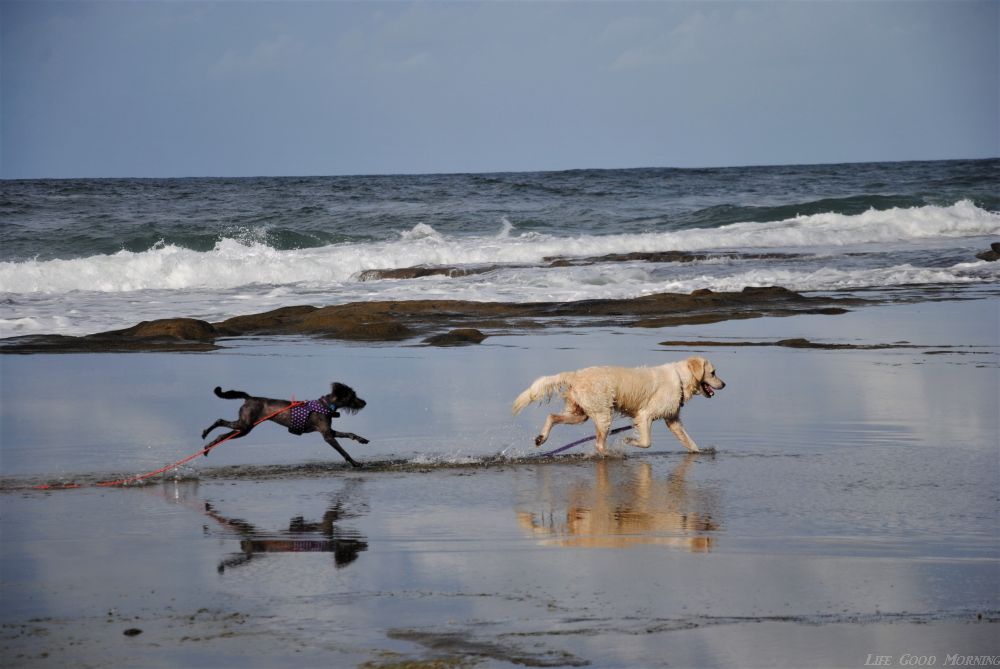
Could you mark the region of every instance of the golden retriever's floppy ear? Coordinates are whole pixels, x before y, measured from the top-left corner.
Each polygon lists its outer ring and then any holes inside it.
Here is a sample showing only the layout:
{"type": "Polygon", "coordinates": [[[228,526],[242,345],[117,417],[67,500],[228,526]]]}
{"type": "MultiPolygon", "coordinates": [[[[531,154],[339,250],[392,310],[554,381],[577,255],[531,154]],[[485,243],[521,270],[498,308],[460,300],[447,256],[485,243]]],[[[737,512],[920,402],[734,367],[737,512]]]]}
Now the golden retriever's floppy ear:
{"type": "Polygon", "coordinates": [[[689,357],[686,362],[695,380],[700,382],[704,379],[705,367],[707,360],[703,357],[689,357]]]}

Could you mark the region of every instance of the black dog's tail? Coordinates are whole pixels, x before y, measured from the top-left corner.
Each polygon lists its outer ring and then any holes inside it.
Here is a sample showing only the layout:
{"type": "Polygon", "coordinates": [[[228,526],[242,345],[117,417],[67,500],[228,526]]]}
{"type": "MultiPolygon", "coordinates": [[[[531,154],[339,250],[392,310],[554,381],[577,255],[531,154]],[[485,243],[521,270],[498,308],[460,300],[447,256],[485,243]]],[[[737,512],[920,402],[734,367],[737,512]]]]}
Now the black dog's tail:
{"type": "Polygon", "coordinates": [[[222,391],[221,387],[216,387],[214,390],[215,395],[224,399],[250,399],[252,396],[242,391],[232,390],[222,391]]]}

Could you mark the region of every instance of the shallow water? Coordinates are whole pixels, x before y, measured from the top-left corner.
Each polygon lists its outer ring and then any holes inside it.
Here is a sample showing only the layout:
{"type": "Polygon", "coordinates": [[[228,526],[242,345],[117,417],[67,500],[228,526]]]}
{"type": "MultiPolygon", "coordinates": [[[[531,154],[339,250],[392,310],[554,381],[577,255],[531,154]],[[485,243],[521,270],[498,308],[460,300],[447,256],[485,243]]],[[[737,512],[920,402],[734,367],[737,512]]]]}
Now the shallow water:
{"type": "MultiPolygon", "coordinates": [[[[262,341],[211,354],[7,356],[3,360],[0,652],[5,664],[32,666],[276,666],[381,666],[404,660],[476,661],[481,666],[863,666],[868,655],[937,654],[996,654],[1000,575],[996,304],[980,301],[879,307],[836,317],[770,319],[675,330],[585,331],[489,339],[483,346],[460,349],[262,341]],[[639,364],[683,357],[693,349],[664,350],[657,341],[687,338],[788,338],[861,342],[909,341],[925,348],[878,350],[707,349],[728,387],[710,401],[696,397],[684,410],[685,426],[708,453],[688,456],[661,425],[654,427],[654,446],[599,461],[585,445],[558,457],[533,462],[531,440],[546,408],[509,417],[510,400],[537,374],[600,363],[639,364]],[[151,469],[198,449],[200,429],[239,406],[210,395],[215,384],[281,396],[323,391],[334,378],[353,385],[370,406],[337,425],[373,439],[370,446],[344,445],[369,467],[352,471],[315,435],[295,439],[273,424],[223,446],[165,481],[126,489],[30,490],[35,480],[83,480],[151,469]]],[[[585,425],[553,431],[552,447],[589,434],[585,425]]]]}
{"type": "MultiPolygon", "coordinates": [[[[829,484],[807,505],[801,494],[837,464],[818,457],[731,457],[719,452],[714,457],[670,454],[625,460],[372,474],[347,472],[323,478],[166,483],[137,489],[5,494],[3,653],[79,661],[79,666],[156,660],[155,666],[180,666],[188,656],[215,666],[268,666],[303,654],[307,666],[349,666],[394,652],[408,658],[455,656],[486,658],[491,665],[694,666],[766,666],[771,643],[796,646],[802,634],[827,641],[832,633],[853,645],[781,655],[784,666],[858,666],[867,652],[897,652],[922,647],[935,652],[988,652],[995,640],[997,547],[990,519],[958,517],[927,500],[915,515],[911,498],[829,484]],[[126,628],[144,631],[134,639],[122,636],[126,628]]],[[[968,502],[961,487],[950,494],[951,501],[968,502]]]]}
{"type": "MultiPolygon", "coordinates": [[[[930,302],[859,309],[841,316],[797,316],[661,329],[583,329],[490,338],[481,346],[444,349],[399,345],[366,346],[293,338],[233,342],[233,348],[205,354],[84,354],[9,356],[0,357],[0,442],[5,487],[38,479],[92,480],[151,471],[201,449],[200,431],[220,417],[234,418],[240,402],[217,399],[210,390],[217,385],[272,397],[311,399],[327,391],[332,380],[348,383],[369,403],[365,411],[338,419],[336,428],[369,437],[371,445],[343,444],[356,458],[371,463],[464,464],[538,454],[531,441],[550,407],[532,407],[514,419],[508,410],[514,397],[538,375],[598,364],[644,365],[679,359],[696,352],[711,357],[730,387],[709,401],[697,397],[684,408],[684,420],[697,443],[733,452],[807,452],[901,442],[914,446],[987,449],[995,447],[1000,308],[994,299],[930,302]],[[858,345],[907,342],[907,348],[876,350],[830,350],[661,346],[661,340],[762,341],[793,338],[858,345]]],[[[315,434],[293,439],[282,427],[265,423],[245,438],[230,441],[181,470],[182,478],[197,476],[207,468],[313,463],[344,464],[315,434]]],[[[557,427],[545,450],[594,433],[589,425],[557,427]]],[[[654,435],[654,450],[677,450],[672,437],[660,425],[654,435]]],[[[585,445],[570,453],[592,453],[585,445]]]]}

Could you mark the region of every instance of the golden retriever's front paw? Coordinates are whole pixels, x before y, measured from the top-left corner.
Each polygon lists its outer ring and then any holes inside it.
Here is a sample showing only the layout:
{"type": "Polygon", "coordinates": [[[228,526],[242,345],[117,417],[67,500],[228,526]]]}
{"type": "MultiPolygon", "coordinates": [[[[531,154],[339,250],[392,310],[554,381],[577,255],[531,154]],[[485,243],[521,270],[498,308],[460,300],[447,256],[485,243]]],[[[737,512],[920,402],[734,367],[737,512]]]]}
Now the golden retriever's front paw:
{"type": "Polygon", "coordinates": [[[534,441],[536,447],[540,447],[546,440],[542,435],[537,435],[534,441]]]}

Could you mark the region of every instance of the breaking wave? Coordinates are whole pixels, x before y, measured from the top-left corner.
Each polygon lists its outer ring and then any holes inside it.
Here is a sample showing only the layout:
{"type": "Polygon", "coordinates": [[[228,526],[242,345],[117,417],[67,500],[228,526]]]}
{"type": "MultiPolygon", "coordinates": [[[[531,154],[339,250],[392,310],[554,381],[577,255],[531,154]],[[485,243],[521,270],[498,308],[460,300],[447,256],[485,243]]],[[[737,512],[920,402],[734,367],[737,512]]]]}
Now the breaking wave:
{"type": "MultiPolygon", "coordinates": [[[[199,251],[161,242],[144,251],[122,251],[79,258],[0,262],[0,291],[10,294],[60,294],[76,292],[121,293],[149,290],[179,291],[232,289],[247,286],[281,286],[342,287],[356,282],[360,272],[372,269],[392,269],[426,265],[536,265],[553,256],[597,256],[613,253],[763,249],[818,252],[868,245],[892,245],[1000,235],[1000,213],[983,210],[966,199],[952,205],[870,210],[858,214],[822,213],[798,216],[774,222],[740,222],[719,227],[625,234],[564,236],[518,231],[506,217],[498,234],[473,236],[445,235],[423,222],[389,240],[341,243],[318,247],[280,250],[268,245],[259,235],[220,239],[210,251],[199,251]]],[[[815,289],[835,287],[845,282],[835,275],[833,284],[822,286],[822,277],[814,276],[815,289]]],[[[914,275],[907,280],[926,280],[914,275]]]]}

